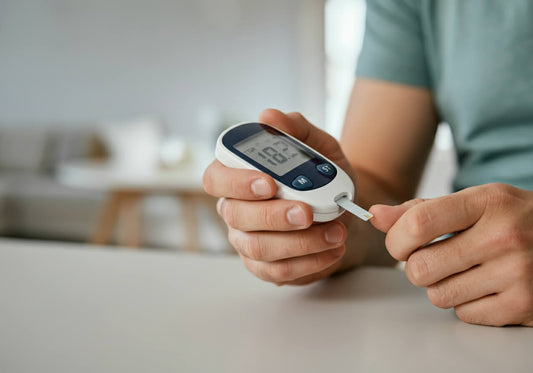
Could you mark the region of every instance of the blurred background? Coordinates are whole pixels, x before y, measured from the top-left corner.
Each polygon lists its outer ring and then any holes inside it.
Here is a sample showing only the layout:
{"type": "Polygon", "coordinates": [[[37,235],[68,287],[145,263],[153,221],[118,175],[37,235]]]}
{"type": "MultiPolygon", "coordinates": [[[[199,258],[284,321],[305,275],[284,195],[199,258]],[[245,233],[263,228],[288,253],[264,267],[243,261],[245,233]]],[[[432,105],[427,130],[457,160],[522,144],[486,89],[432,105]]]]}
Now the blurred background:
{"type": "MultiPolygon", "coordinates": [[[[221,253],[229,251],[224,228],[214,212],[215,200],[205,195],[201,187],[201,173],[213,158],[215,139],[224,128],[238,122],[256,120],[262,108],[273,107],[286,111],[301,111],[312,122],[339,137],[364,31],[365,8],[363,0],[0,0],[0,236],[138,246],[176,250],[194,250],[221,253]]],[[[447,193],[450,178],[454,171],[452,143],[448,127],[442,124],[418,195],[432,197],[447,193]]]]}

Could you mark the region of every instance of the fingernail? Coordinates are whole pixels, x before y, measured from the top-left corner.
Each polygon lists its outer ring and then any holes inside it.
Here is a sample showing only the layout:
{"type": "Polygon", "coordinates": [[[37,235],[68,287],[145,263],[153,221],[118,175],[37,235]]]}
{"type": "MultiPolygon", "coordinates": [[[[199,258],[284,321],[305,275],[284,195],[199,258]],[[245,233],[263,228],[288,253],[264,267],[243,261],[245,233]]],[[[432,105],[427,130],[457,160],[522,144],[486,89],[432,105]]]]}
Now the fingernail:
{"type": "Polygon", "coordinates": [[[225,201],[225,198],[219,198],[218,202],[217,200],[216,208],[219,215],[222,216],[223,209],[223,205],[225,201]]]}
{"type": "Polygon", "coordinates": [[[340,243],[343,239],[344,233],[342,228],[337,224],[333,225],[328,228],[327,229],[325,233],[325,240],[330,243],[340,243]]]}
{"type": "Polygon", "coordinates": [[[305,226],[307,222],[307,219],[303,210],[300,206],[296,206],[287,211],[287,219],[290,224],[296,226],[305,226]]]}
{"type": "Polygon", "coordinates": [[[271,189],[269,183],[264,179],[257,179],[252,182],[251,187],[252,191],[256,196],[261,197],[269,197],[271,194],[271,189]]]}

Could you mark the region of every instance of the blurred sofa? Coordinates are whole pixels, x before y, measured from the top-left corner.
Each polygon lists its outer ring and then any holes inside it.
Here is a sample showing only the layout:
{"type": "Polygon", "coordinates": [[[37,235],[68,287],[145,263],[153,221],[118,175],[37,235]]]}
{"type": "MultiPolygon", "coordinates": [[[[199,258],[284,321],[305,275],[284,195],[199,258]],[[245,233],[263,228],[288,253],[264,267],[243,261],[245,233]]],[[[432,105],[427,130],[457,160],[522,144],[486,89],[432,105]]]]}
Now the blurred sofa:
{"type": "MultiPolygon", "coordinates": [[[[89,189],[77,189],[60,184],[57,180],[56,173],[59,164],[72,160],[109,158],[116,159],[120,147],[127,151],[122,157],[130,156],[132,149],[139,149],[134,145],[113,141],[109,138],[110,134],[122,140],[130,137],[129,141],[138,142],[138,136],[127,135],[133,127],[111,124],[104,128],[100,126],[56,126],[47,128],[26,126],[12,127],[0,126],[0,236],[86,242],[92,233],[100,216],[101,210],[106,197],[105,192],[89,189]],[[123,131],[119,131],[111,126],[121,126],[123,131]]],[[[183,218],[180,201],[173,195],[154,195],[145,199],[143,206],[143,233],[145,246],[172,249],[183,247],[185,240],[185,226],[180,222],[183,218]]],[[[227,249],[226,239],[213,221],[212,211],[206,208],[200,211],[201,246],[204,251],[220,252],[227,249]]],[[[141,134],[146,141],[144,129],[137,134],[141,134]]]]}
{"type": "Polygon", "coordinates": [[[67,187],[56,182],[54,174],[56,167],[60,162],[74,159],[103,156],[93,131],[89,126],[68,127],[0,126],[0,235],[17,237],[85,241],[89,235],[105,195],[96,191],[80,190],[67,187]]]}

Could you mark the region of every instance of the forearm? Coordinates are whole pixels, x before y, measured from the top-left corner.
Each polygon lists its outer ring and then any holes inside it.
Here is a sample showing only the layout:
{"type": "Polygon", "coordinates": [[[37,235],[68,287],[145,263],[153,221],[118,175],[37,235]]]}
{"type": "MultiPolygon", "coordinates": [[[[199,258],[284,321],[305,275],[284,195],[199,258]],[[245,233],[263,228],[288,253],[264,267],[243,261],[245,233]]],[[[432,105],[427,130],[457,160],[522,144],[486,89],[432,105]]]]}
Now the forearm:
{"type": "MultiPolygon", "coordinates": [[[[340,143],[354,177],[357,188],[357,203],[366,209],[375,204],[398,204],[413,197],[422,173],[424,165],[431,148],[438,121],[431,94],[429,90],[380,81],[365,79],[358,79],[355,84],[350,101],[340,143]]],[[[349,231],[345,257],[341,268],[346,269],[360,264],[393,265],[395,262],[385,250],[383,234],[374,229],[372,225],[355,218],[344,217],[344,221],[349,231]]]]}

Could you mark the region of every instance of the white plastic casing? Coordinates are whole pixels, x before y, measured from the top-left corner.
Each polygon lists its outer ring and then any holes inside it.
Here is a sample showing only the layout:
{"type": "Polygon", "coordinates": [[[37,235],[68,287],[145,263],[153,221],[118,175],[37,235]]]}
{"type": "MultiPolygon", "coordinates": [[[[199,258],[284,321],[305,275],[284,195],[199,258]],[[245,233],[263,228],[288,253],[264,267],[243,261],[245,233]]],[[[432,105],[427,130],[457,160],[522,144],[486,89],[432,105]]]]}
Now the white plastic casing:
{"type": "MultiPolygon", "coordinates": [[[[324,222],[333,220],[341,215],[345,210],[339,207],[334,201],[337,197],[346,195],[351,200],[353,200],[355,191],[354,185],[350,177],[339,167],[333,162],[313,149],[313,151],[321,156],[334,166],[337,171],[336,177],[329,183],[319,188],[310,190],[295,190],[274,179],[278,187],[276,197],[281,199],[301,201],[309,205],[313,211],[313,220],[316,222],[324,222]]],[[[223,145],[222,139],[227,132],[242,124],[237,124],[224,131],[218,138],[215,151],[215,155],[218,160],[227,167],[245,169],[250,169],[257,170],[257,168],[235,154],[223,145]]],[[[309,147],[297,139],[278,129],[276,129],[307,148],[309,147]]]]}

